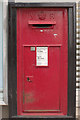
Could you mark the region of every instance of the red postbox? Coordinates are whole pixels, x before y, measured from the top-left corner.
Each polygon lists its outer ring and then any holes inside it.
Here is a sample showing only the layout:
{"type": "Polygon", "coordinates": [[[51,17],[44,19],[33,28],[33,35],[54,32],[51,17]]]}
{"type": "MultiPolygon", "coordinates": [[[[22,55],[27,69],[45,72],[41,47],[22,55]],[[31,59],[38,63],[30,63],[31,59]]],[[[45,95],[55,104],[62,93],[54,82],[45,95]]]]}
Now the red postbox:
{"type": "Polygon", "coordinates": [[[20,7],[17,11],[17,72],[18,96],[17,98],[18,102],[18,114],[20,115],[22,111],[23,116],[25,114],[29,115],[30,114],[36,114],[36,115],[40,114],[45,115],[43,114],[56,115],[66,115],[67,113],[67,80],[68,72],[67,74],[68,68],[68,49],[67,51],[68,45],[68,16],[67,9],[65,8],[33,8],[22,9],[20,7]]]}
{"type": "Polygon", "coordinates": [[[61,118],[74,120],[75,116],[75,23],[74,25],[75,18],[73,20],[73,14],[75,16],[75,3],[66,4],[62,3],[61,4],[57,3],[56,4],[52,3],[48,4],[49,3],[39,3],[41,4],[35,3],[28,4],[24,3],[13,3],[15,4],[10,3],[9,12],[10,21],[9,24],[11,23],[9,30],[10,35],[9,36],[9,74],[9,94],[10,112],[10,116],[24,116],[29,117],[33,116],[35,117],[40,116],[40,118],[46,116],[59,119],[61,118]],[[13,79],[11,83],[10,79],[13,79]],[[11,101],[12,99],[12,103],[10,103],[11,101]],[[64,7],[61,6],[63,5],[64,7]]]}

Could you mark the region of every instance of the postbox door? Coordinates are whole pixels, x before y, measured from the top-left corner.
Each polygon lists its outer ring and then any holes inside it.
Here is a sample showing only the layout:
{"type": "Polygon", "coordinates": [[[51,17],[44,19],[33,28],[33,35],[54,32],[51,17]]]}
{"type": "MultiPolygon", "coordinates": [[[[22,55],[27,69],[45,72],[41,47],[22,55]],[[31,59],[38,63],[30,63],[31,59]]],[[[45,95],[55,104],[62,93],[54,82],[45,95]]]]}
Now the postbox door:
{"type": "Polygon", "coordinates": [[[67,114],[67,66],[68,62],[67,58],[67,40],[68,42],[67,31],[68,33],[67,27],[68,23],[67,22],[67,9],[55,8],[57,9],[49,8],[33,8],[35,9],[30,8],[24,9],[19,8],[17,11],[17,94],[18,92],[17,97],[18,101],[17,105],[18,109],[18,114],[20,115],[41,114],[50,114],[54,115],[58,114],[60,115],[67,114]]]}

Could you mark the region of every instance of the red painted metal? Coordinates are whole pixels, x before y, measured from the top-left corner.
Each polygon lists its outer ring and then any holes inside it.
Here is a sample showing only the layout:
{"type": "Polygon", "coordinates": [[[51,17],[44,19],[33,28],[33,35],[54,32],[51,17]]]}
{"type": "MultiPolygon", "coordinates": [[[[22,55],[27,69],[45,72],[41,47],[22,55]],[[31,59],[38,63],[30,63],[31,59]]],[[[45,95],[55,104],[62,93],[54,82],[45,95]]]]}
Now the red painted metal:
{"type": "Polygon", "coordinates": [[[50,25],[56,24],[56,21],[28,21],[28,24],[32,24],[30,25],[37,24],[52,24],[50,25]]]}
{"type": "Polygon", "coordinates": [[[17,9],[17,109],[18,115],[66,115],[67,113],[67,90],[68,70],[68,49],[67,51],[68,45],[68,20],[67,9],[65,8],[21,8],[17,9]],[[41,65],[43,66],[36,66],[36,48],[38,47],[48,47],[48,64],[47,66],[41,65]],[[28,24],[36,24],[39,23],[43,25],[43,26],[35,27],[35,29],[30,25],[28,24]],[[52,28],[44,26],[45,24],[55,24],[52,28]],[[31,47],[34,47],[34,50],[31,50],[31,47]]]}

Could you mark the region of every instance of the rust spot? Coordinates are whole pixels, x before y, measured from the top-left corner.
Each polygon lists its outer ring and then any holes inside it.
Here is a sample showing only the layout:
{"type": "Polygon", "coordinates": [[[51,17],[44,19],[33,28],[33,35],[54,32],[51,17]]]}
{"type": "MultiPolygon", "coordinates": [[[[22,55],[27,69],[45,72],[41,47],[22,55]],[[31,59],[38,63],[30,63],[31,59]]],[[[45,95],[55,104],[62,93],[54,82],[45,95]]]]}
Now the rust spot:
{"type": "Polygon", "coordinates": [[[26,103],[31,103],[35,101],[34,96],[32,92],[24,93],[24,90],[23,93],[23,104],[26,103]]]}
{"type": "Polygon", "coordinates": [[[25,94],[25,99],[26,103],[30,103],[34,102],[34,98],[33,93],[30,92],[25,94]]]}

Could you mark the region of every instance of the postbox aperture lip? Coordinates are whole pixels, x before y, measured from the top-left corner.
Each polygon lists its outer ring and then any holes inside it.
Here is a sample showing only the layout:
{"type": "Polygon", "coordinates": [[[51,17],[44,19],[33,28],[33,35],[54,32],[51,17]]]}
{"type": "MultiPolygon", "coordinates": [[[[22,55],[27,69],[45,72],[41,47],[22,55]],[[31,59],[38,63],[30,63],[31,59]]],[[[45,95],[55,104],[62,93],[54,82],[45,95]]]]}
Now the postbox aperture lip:
{"type": "Polygon", "coordinates": [[[28,24],[33,28],[53,28],[54,25],[56,25],[56,21],[28,21],[28,24]]]}
{"type": "Polygon", "coordinates": [[[55,25],[56,23],[56,21],[28,21],[28,24],[32,24],[30,25],[35,24],[51,24],[55,25]]]}

